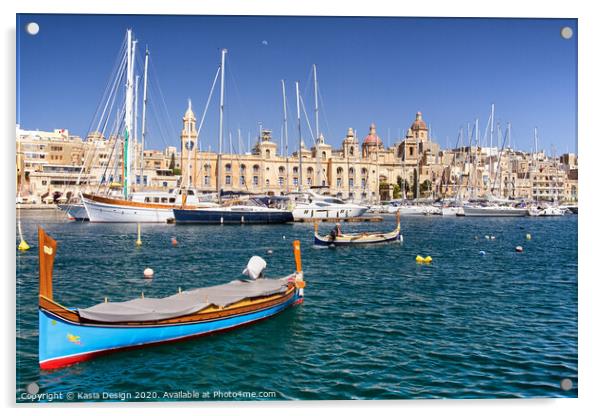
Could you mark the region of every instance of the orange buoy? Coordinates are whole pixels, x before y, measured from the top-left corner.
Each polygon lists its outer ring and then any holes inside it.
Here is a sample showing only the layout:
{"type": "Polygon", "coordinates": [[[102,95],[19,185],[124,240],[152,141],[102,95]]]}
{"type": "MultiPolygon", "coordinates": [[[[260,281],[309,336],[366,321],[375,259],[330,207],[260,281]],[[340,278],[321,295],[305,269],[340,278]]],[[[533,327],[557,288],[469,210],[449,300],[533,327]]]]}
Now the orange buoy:
{"type": "Polygon", "coordinates": [[[172,237],[171,239],[171,243],[173,246],[177,246],[178,242],[176,238],[177,237],[172,237]]]}

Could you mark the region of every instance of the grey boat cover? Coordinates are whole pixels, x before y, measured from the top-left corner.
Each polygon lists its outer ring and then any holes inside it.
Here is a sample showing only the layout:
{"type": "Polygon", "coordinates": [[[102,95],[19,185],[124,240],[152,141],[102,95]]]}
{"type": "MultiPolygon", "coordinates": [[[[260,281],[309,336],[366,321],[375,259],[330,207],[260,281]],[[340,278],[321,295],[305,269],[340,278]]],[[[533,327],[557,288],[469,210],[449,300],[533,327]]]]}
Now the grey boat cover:
{"type": "Polygon", "coordinates": [[[78,309],[80,317],[90,320],[102,322],[142,322],[173,318],[190,314],[200,311],[211,305],[224,307],[245,299],[271,295],[286,292],[288,276],[280,279],[271,279],[263,278],[252,281],[236,280],[226,284],[186,291],[164,298],[139,298],[123,302],[104,302],[88,308],[78,309]]]}

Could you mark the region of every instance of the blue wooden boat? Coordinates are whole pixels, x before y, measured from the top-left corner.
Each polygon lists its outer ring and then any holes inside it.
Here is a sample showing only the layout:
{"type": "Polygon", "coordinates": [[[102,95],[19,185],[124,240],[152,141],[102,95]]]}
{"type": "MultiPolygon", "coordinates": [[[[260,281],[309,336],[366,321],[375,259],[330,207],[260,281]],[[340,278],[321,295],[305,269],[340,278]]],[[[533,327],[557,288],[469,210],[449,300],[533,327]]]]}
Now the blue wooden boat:
{"type": "Polygon", "coordinates": [[[397,226],[393,231],[384,233],[369,233],[365,232],[361,233],[356,233],[344,234],[334,237],[330,235],[321,236],[318,232],[319,221],[314,223],[314,244],[317,246],[343,246],[362,245],[377,244],[397,242],[401,242],[403,238],[400,231],[400,216],[398,212],[397,217],[397,226]]]}
{"type": "Polygon", "coordinates": [[[236,280],[227,284],[181,292],[162,299],[141,298],[123,302],[106,302],[87,308],[67,308],[53,300],[52,285],[52,270],[57,244],[41,227],[38,232],[40,268],[39,316],[39,365],[42,370],[54,369],[84,361],[106,353],[187,339],[215,333],[254,323],[272,316],[303,301],[305,283],[301,266],[300,244],[298,240],[293,243],[296,271],[279,279],[261,278],[249,281],[236,280]]]}

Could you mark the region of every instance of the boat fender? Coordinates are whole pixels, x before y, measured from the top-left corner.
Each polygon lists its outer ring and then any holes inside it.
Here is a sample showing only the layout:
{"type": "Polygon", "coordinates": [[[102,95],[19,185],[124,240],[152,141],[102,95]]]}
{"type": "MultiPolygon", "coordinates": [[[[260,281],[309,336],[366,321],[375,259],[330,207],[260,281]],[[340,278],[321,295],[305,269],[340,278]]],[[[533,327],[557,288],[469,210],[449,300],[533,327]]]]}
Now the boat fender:
{"type": "Polygon", "coordinates": [[[246,267],[241,274],[248,276],[252,279],[256,279],[260,277],[267,266],[266,261],[262,258],[258,256],[253,256],[249,261],[246,267]]]}

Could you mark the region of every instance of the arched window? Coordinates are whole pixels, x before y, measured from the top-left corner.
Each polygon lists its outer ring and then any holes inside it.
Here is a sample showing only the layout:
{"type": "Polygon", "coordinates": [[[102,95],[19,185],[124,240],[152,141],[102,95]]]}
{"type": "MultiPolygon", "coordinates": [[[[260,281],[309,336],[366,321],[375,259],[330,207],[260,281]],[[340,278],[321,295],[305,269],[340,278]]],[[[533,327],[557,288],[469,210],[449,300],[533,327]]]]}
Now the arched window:
{"type": "Polygon", "coordinates": [[[349,176],[354,176],[355,172],[354,168],[352,167],[350,168],[349,169],[349,176]]]}
{"type": "Polygon", "coordinates": [[[299,169],[298,168],[296,165],[294,168],[293,166],[293,172],[294,174],[298,174],[299,169]]]}
{"type": "Polygon", "coordinates": [[[343,169],[342,167],[338,167],[336,172],[338,176],[341,176],[343,173],[343,169]]]}
{"type": "Polygon", "coordinates": [[[268,149],[266,149],[265,154],[266,159],[270,159],[270,150],[268,149]]]}
{"type": "Polygon", "coordinates": [[[354,148],[352,145],[349,149],[349,152],[350,156],[354,156],[354,148]]]}
{"type": "Polygon", "coordinates": [[[253,167],[253,171],[254,173],[258,173],[260,168],[259,165],[254,165],[253,167]]]}
{"type": "Polygon", "coordinates": [[[225,166],[225,171],[227,172],[231,172],[232,167],[230,163],[227,163],[225,166]]]}
{"type": "Polygon", "coordinates": [[[246,165],[242,164],[240,166],[240,174],[243,175],[245,174],[246,169],[246,165]]]}
{"type": "Polygon", "coordinates": [[[323,151],[322,154],[322,159],[326,159],[327,156],[325,151],[323,151]]]}
{"type": "Polygon", "coordinates": [[[204,170],[207,172],[209,172],[211,169],[211,165],[209,164],[205,164],[204,166],[204,170]]]}
{"type": "Polygon", "coordinates": [[[361,170],[361,174],[364,176],[368,174],[368,172],[367,168],[362,168],[361,170]]]}
{"type": "Polygon", "coordinates": [[[279,169],[279,174],[282,175],[285,173],[285,168],[284,166],[280,166],[279,169]]]}

